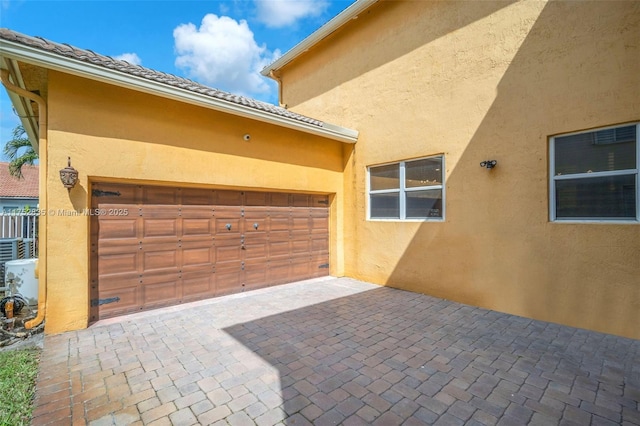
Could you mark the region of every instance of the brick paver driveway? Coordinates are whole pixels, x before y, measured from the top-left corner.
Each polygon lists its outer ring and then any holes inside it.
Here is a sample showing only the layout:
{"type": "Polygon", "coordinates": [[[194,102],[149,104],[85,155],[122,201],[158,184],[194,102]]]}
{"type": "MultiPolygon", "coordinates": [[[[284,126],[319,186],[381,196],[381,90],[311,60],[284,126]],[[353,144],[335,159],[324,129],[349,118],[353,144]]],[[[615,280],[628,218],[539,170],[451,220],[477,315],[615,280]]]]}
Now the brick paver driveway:
{"type": "Polygon", "coordinates": [[[372,424],[387,425],[448,424],[573,424],[577,425],[640,424],[640,341],[540,322],[347,279],[324,278],[104,321],[86,330],[47,337],[41,362],[33,423],[110,425],[141,424],[228,424],[235,425],[310,424],[372,424]]]}

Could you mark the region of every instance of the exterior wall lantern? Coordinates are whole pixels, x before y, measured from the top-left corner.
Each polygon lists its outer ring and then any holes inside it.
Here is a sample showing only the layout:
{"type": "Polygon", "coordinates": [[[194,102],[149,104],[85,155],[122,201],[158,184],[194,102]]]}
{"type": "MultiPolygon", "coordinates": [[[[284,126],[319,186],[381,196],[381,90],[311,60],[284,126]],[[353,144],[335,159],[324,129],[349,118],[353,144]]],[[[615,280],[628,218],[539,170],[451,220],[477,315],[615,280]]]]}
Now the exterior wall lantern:
{"type": "Polygon", "coordinates": [[[60,178],[65,188],[66,188],[70,191],[76,184],[78,180],[78,171],[71,166],[71,160],[68,156],[68,166],[60,170],[60,178]]]}
{"type": "Polygon", "coordinates": [[[484,168],[491,169],[495,167],[497,163],[497,161],[495,160],[485,160],[487,161],[482,161],[480,164],[480,166],[484,168]]]}

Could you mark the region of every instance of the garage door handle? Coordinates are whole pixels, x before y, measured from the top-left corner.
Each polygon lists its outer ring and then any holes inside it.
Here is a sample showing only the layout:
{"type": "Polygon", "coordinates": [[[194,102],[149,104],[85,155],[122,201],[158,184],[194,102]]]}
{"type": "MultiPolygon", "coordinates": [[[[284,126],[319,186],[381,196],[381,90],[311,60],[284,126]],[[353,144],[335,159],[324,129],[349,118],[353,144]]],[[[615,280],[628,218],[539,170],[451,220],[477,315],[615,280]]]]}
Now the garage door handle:
{"type": "Polygon", "coordinates": [[[259,225],[258,223],[254,223],[253,225],[254,229],[255,229],[257,230],[259,226],[259,225]]]}
{"type": "Polygon", "coordinates": [[[227,230],[231,230],[232,226],[231,224],[226,224],[225,226],[227,230]]]}

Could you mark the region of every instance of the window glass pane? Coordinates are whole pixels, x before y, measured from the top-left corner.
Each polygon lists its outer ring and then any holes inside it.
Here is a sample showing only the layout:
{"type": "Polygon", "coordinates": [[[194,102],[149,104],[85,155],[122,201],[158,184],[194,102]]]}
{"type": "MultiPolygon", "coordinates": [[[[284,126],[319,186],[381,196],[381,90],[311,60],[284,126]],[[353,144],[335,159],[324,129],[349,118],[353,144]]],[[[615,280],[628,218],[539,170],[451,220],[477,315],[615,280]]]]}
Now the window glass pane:
{"type": "Polygon", "coordinates": [[[399,176],[399,164],[374,167],[370,167],[370,189],[373,190],[396,189],[400,189],[399,176]]]}
{"type": "Polygon", "coordinates": [[[636,125],[618,128],[555,138],[555,175],[632,169],[636,168],[636,125]]]}
{"type": "Polygon", "coordinates": [[[636,192],[635,175],[622,175],[605,177],[561,180],[556,181],[556,218],[636,218],[636,192]]]}
{"type": "Polygon", "coordinates": [[[442,185],[442,160],[441,156],[436,158],[431,158],[414,161],[406,162],[405,166],[406,188],[435,185],[442,185]]]}
{"type": "Polygon", "coordinates": [[[428,217],[442,218],[442,190],[427,190],[425,191],[412,191],[406,193],[406,217],[409,218],[430,218],[428,217]]]}
{"type": "Polygon", "coordinates": [[[392,218],[399,219],[399,193],[385,193],[383,194],[371,194],[370,198],[371,210],[371,218],[392,218]]]}

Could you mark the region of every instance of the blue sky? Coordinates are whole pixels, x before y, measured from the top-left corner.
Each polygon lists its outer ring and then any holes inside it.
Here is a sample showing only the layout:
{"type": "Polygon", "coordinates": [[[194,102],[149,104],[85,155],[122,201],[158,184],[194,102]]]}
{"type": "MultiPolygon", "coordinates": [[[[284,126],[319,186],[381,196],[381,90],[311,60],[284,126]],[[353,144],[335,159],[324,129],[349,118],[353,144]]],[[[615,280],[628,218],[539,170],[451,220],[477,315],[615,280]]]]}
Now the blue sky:
{"type": "MultiPolygon", "coordinates": [[[[134,1],[124,0],[95,1],[0,0],[0,26],[29,35],[42,37],[132,62],[153,69],[189,78],[218,89],[273,103],[277,103],[277,88],[274,82],[261,76],[259,71],[354,2],[355,0],[204,0],[197,1],[159,0],[134,1]]],[[[11,138],[11,132],[19,123],[3,87],[0,91],[0,148],[11,138]]]]}

